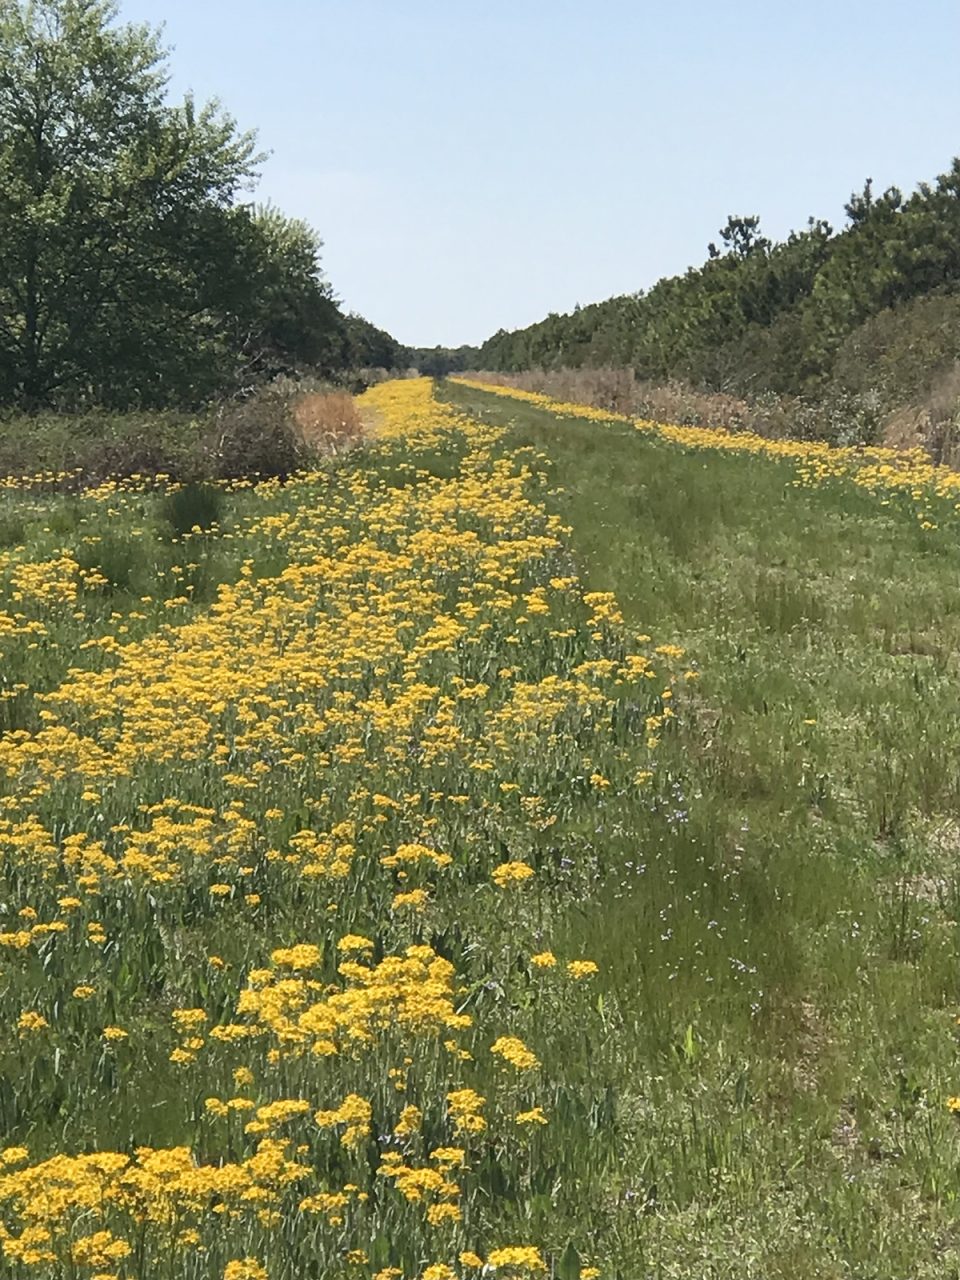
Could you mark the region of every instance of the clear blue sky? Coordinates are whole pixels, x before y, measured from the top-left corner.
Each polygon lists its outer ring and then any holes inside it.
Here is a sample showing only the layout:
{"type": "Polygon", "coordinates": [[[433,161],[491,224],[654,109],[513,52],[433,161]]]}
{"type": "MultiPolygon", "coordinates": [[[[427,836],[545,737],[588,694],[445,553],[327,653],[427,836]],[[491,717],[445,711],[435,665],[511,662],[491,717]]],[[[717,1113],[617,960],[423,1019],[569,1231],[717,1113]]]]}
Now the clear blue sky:
{"type": "Polygon", "coordinates": [[[472,0],[120,0],[123,17],[165,25],[177,95],[189,86],[200,99],[215,96],[271,151],[257,196],[313,223],[325,240],[324,267],[342,302],[412,345],[457,345],[613,294],[633,291],[701,261],[728,213],[760,213],[767,235],[781,236],[813,214],[841,223],[843,202],[865,177],[908,189],[944,170],[960,149],[959,0],[737,0],[472,0]]]}

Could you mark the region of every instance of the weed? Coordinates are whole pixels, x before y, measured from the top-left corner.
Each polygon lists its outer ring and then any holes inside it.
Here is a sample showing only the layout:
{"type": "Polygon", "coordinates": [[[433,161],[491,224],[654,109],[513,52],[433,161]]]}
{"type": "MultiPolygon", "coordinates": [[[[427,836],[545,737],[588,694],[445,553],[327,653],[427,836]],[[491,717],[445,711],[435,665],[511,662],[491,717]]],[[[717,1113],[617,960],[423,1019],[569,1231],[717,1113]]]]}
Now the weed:
{"type": "Polygon", "coordinates": [[[210,484],[192,482],[173,490],[166,498],[163,505],[163,515],[176,538],[195,531],[207,532],[220,523],[223,514],[224,500],[222,490],[210,484]]]}

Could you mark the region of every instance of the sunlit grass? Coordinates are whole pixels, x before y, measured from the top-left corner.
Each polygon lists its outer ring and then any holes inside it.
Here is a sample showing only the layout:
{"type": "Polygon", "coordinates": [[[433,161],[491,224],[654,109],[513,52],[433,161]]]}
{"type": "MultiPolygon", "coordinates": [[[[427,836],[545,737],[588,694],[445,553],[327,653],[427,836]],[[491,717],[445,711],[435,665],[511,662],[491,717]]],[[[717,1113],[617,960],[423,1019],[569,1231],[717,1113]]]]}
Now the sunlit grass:
{"type": "Polygon", "coordinates": [[[944,1103],[956,1090],[958,758],[959,547],[952,530],[920,528],[913,501],[889,503],[842,478],[797,488],[794,462],[690,446],[596,416],[584,420],[448,384],[446,395],[484,421],[512,423],[511,442],[549,452],[554,505],[567,523],[587,586],[615,592],[628,624],[684,646],[699,674],[657,756],[659,828],[623,821],[604,826],[615,869],[594,900],[570,913],[577,939],[592,937],[606,988],[625,1016],[608,1079],[635,1082],[624,1115],[623,1195],[654,1202],[632,1222],[631,1274],[884,1277],[951,1274],[957,1263],[952,1221],[958,1186],[955,1122],[944,1103]]]}
{"type": "Polygon", "coordinates": [[[0,639],[8,681],[0,779],[0,1233],[6,1269],[18,1279],[405,1280],[680,1277],[898,1280],[955,1274],[959,1141],[947,1099],[960,1091],[954,1023],[958,945],[960,555],[948,515],[925,523],[913,491],[886,498],[832,465],[798,483],[797,458],[726,448],[448,384],[437,403],[426,381],[378,387],[363,411],[379,421],[379,439],[290,482],[189,491],[129,483],[71,497],[10,487],[2,497],[0,639]]]}

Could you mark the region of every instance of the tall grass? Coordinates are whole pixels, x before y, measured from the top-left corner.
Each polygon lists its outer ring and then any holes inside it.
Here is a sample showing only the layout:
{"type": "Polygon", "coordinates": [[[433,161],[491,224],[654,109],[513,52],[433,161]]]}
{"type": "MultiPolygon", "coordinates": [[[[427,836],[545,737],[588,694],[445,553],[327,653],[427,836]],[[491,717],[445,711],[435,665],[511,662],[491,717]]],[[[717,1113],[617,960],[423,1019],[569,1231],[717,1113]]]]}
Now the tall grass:
{"type": "Polygon", "coordinates": [[[576,939],[594,939],[606,994],[622,1019],[614,1054],[594,1069],[620,1096],[618,1204],[628,1275],[883,1278],[956,1275],[960,1259],[954,1221],[960,1179],[956,1123],[945,1104],[960,1082],[955,1030],[960,932],[955,815],[960,798],[960,700],[955,653],[960,649],[960,551],[954,530],[919,528],[914,516],[844,483],[797,489],[788,464],[679,447],[625,426],[556,418],[523,404],[450,384],[446,394],[471,414],[512,425],[512,442],[548,455],[552,488],[589,587],[616,592],[629,625],[684,646],[699,676],[659,754],[656,818],[651,825],[612,814],[589,837],[615,850],[607,881],[569,917],[576,939]]]}
{"type": "Polygon", "coordinates": [[[0,554],[0,1018],[0,1251],[14,1280],[402,1280],[668,1280],[897,1280],[960,1275],[960,1133],[947,1099],[960,1091],[955,1015],[959,958],[960,559],[955,520],[917,520],[920,499],[889,500],[829,466],[799,485],[796,459],[735,452],[613,421],[581,421],[459,384],[434,403],[428,383],[412,381],[372,391],[378,435],[283,481],[201,487],[116,483],[70,495],[8,486],[0,495],[11,538],[0,554]]]}

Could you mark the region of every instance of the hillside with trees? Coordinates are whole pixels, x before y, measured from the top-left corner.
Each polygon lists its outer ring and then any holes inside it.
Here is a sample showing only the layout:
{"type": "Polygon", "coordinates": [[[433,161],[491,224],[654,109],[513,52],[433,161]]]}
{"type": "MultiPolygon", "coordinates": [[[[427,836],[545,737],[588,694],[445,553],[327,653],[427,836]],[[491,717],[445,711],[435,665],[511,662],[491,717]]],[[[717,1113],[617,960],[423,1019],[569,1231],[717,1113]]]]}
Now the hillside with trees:
{"type": "Polygon", "coordinates": [[[656,283],[652,288],[550,316],[524,329],[497,332],[479,349],[478,368],[504,372],[611,367],[632,369],[637,379],[654,383],[681,382],[699,390],[748,397],[795,397],[815,402],[845,397],[872,397],[885,413],[920,393],[931,394],[942,379],[951,377],[960,352],[960,159],[943,173],[908,196],[893,186],[878,195],[870,179],[845,204],[846,225],[839,231],[817,217],[779,243],[764,236],[758,216],[731,216],[702,265],[656,283]]]}

